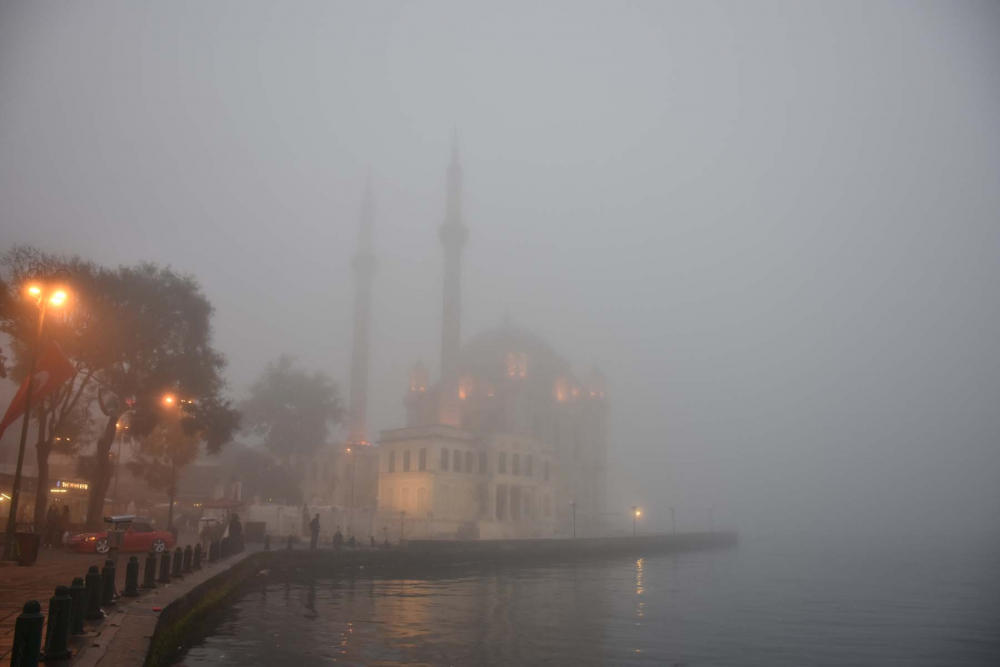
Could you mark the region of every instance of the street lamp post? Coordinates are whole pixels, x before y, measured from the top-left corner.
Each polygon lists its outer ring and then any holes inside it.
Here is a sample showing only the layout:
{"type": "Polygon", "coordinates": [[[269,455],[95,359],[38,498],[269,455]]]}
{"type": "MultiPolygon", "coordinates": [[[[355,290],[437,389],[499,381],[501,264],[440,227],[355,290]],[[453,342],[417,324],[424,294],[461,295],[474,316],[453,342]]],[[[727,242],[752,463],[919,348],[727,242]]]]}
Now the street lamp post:
{"type": "Polygon", "coordinates": [[[637,518],[641,515],[641,510],[637,506],[633,505],[631,508],[633,516],[633,536],[637,535],[636,534],[636,522],[637,518]]]}
{"type": "Polygon", "coordinates": [[[39,310],[35,336],[33,343],[28,369],[28,381],[25,398],[25,406],[14,479],[11,495],[9,513],[6,531],[3,558],[10,561],[14,556],[16,521],[28,427],[30,422],[32,397],[34,390],[34,377],[37,359],[42,336],[44,321],[48,305],[61,306],[68,296],[62,289],[55,289],[48,293],[39,285],[33,285],[28,288],[29,295],[35,299],[39,310]]]}
{"type": "MultiPolygon", "coordinates": [[[[169,499],[167,529],[172,531],[173,527],[174,504],[177,491],[177,479],[178,473],[176,463],[176,452],[171,458],[171,478],[168,490],[169,499]]],[[[193,404],[194,400],[177,399],[174,395],[168,394],[163,397],[163,404],[170,409],[176,407],[178,411],[178,415],[184,404],[193,404]]]]}
{"type": "Polygon", "coordinates": [[[353,515],[355,500],[355,481],[356,459],[355,447],[347,447],[346,452],[351,455],[350,459],[351,473],[351,488],[349,510],[349,521],[353,535],[353,515]]]}
{"type": "Polygon", "coordinates": [[[576,539],[576,512],[577,504],[575,500],[570,502],[570,505],[572,512],[573,538],[576,539]]]}

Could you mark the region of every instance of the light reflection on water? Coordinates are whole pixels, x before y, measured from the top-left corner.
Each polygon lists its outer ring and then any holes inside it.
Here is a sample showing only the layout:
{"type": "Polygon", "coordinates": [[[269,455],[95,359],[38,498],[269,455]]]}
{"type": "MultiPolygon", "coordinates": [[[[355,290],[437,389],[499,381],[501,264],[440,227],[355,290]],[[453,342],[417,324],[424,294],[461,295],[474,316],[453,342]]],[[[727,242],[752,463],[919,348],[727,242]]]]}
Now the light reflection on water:
{"type": "Polygon", "coordinates": [[[1000,665],[1000,587],[989,561],[964,561],[871,552],[791,552],[743,545],[739,550],[603,560],[534,567],[440,571],[424,579],[392,579],[357,576],[322,580],[305,571],[259,576],[177,663],[189,665],[272,665],[293,659],[297,665],[343,664],[362,665],[593,665],[597,664],[700,665],[1000,665]]]}

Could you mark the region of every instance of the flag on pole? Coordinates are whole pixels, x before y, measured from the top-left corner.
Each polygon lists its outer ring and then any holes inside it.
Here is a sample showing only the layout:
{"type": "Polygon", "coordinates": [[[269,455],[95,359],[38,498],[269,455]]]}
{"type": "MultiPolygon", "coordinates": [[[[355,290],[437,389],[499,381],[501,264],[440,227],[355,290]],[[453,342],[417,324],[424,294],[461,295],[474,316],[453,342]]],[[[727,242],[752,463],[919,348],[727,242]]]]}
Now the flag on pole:
{"type": "MultiPolygon", "coordinates": [[[[55,342],[51,342],[46,348],[36,363],[32,393],[32,401],[36,406],[38,401],[54,391],[62,384],[76,374],[76,369],[60,348],[55,342]]],[[[29,378],[26,377],[17,393],[12,400],[0,424],[0,438],[7,427],[24,414],[26,401],[29,378]]]]}

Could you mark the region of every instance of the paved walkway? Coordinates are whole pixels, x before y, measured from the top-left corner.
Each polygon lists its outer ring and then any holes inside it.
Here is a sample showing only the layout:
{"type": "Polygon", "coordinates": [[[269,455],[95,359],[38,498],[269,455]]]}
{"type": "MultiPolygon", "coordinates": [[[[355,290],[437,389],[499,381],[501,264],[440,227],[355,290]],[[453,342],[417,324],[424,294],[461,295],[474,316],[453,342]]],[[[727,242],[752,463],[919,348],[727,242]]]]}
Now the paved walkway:
{"type": "MultiPolygon", "coordinates": [[[[107,557],[96,554],[78,554],[62,548],[41,547],[38,560],[33,566],[25,567],[9,564],[0,565],[0,666],[9,664],[16,618],[22,612],[24,603],[33,599],[41,603],[42,613],[47,613],[49,599],[53,596],[56,585],[70,586],[75,577],[84,577],[92,564],[102,567],[107,557]]],[[[145,554],[123,554],[119,556],[118,568],[116,574],[116,591],[124,590],[125,566],[130,555],[138,555],[140,562],[140,583],[145,554]]],[[[185,541],[185,536],[181,536],[181,545],[194,544],[195,537],[190,535],[191,541],[185,541]]],[[[74,655],[79,646],[74,646],[74,655]]]]}

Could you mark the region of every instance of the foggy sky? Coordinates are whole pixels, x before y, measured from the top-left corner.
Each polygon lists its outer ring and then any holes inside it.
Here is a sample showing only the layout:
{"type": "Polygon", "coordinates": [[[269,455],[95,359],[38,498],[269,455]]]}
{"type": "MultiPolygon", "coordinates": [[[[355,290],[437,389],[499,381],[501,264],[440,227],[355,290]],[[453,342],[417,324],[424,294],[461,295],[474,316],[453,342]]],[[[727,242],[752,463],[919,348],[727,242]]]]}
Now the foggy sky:
{"type": "Polygon", "coordinates": [[[589,3],[3,2],[0,11],[0,244],[27,243],[113,265],[150,259],[196,275],[216,308],[214,341],[230,360],[227,376],[236,399],[268,361],[285,352],[329,373],[347,390],[354,249],[365,175],[371,169],[377,205],[370,430],[402,426],[407,367],[419,358],[436,372],[439,362],[442,254],[436,231],[444,216],[445,174],[453,128],[460,134],[469,240],[463,263],[463,337],[510,318],[544,337],[583,374],[595,359],[610,379],[614,504],[646,506],[648,525],[663,524],[676,504],[680,527],[695,527],[714,504],[716,523],[763,530],[792,525],[884,529],[993,527],[1000,508],[998,305],[1000,222],[1000,5],[986,2],[589,3]]]}

